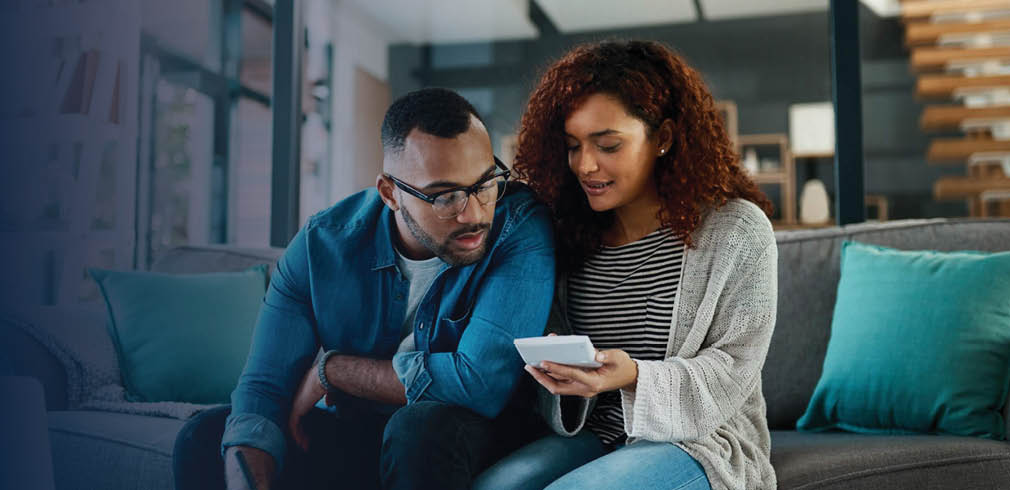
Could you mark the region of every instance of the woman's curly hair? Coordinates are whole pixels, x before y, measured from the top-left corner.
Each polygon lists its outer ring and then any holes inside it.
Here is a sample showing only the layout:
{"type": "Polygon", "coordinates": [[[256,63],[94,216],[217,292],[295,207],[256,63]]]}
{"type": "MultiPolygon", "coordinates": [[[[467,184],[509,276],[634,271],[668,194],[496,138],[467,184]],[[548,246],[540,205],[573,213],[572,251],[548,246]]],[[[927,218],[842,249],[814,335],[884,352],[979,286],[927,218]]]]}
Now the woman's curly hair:
{"type": "Polygon", "coordinates": [[[602,234],[614,221],[613,212],[598,213],[591,209],[575,175],[569,168],[564,129],[565,120],[588,96],[600,93],[612,96],[621,102],[629,114],[642,121],[650,135],[667,119],[672,120],[673,142],[668,151],[657,159],[654,171],[657,188],[662,204],[658,217],[664,227],[683,237],[687,246],[692,246],[691,237],[708,209],[722,206],[730,199],[741,198],[754,202],[771,217],[772,204],[743,170],[710,94],[700,75],[679,56],[659,43],[644,41],[609,41],[577,46],[548,68],[530,97],[520,124],[514,170],[552,210],[558,236],[560,265],[567,269],[575,267],[601,246],[602,234]]]}

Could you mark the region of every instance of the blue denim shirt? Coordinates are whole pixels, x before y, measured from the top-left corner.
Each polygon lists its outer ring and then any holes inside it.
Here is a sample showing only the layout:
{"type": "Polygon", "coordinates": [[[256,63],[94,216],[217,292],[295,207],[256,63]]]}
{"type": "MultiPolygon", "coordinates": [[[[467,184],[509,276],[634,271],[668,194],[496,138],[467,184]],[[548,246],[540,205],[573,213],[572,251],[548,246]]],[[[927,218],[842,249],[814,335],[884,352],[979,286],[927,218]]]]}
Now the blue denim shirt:
{"type": "Polygon", "coordinates": [[[441,271],[419,305],[414,320],[416,351],[395,354],[402,334],[409,283],[397,268],[394,246],[395,220],[374,189],[360,192],[313,216],[292,240],[276,267],[260,310],[247,363],[232,396],[232,412],[227,421],[222,446],[246,445],[270,452],[279,468],[285,453],[287,420],[295,390],[321,348],[361,357],[389,359],[405,389],[406,401],[435,400],[462,406],[490,418],[502,412],[522,374],[522,361],[513,344],[514,338],[541,335],[549,315],[555,276],[553,233],[548,211],[524,185],[512,182],[495,209],[486,255],[474,265],[447,267],[441,271]]]}

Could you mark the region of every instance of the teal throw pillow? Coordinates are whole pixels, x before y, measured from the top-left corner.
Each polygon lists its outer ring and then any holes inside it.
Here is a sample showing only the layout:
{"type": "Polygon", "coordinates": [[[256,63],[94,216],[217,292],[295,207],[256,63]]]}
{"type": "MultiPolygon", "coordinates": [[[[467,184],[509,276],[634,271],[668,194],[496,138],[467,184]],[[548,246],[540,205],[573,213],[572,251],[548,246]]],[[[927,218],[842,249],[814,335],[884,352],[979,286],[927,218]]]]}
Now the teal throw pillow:
{"type": "Polygon", "coordinates": [[[245,363],[251,343],[253,328],[266,287],[268,266],[264,264],[239,272],[196,274],[167,274],[143,272],[123,272],[95,269],[88,270],[101,289],[109,314],[109,332],[118,355],[120,369],[128,400],[142,402],[172,401],[204,404],[227,403],[245,363]]]}
{"type": "Polygon", "coordinates": [[[845,242],[841,252],[841,273],[829,342],[821,376],[806,411],[797,424],[799,430],[820,431],[835,429],[872,434],[932,433],[980,437],[1001,440],[1006,438],[1006,427],[1002,412],[1010,386],[1010,252],[993,253],[967,252],[904,251],[855,242],[845,242]]]}

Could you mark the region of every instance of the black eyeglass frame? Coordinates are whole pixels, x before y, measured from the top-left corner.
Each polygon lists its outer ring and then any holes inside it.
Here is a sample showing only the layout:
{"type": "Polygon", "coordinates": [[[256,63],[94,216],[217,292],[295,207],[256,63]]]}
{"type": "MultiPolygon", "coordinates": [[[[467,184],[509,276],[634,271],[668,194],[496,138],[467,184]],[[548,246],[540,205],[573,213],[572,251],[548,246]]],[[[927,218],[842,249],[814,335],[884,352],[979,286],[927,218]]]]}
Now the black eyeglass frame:
{"type": "MultiPolygon", "coordinates": [[[[433,205],[438,197],[442,195],[463,190],[466,192],[467,203],[471,196],[477,194],[481,186],[489,181],[500,177],[504,177],[506,187],[512,171],[494,155],[494,161],[495,165],[500,171],[481,179],[471,186],[462,186],[443,190],[429,195],[391,175],[383,174],[393,181],[396,186],[409,194],[433,205]]],[[[504,187],[496,199],[500,199],[505,190],[504,187]]],[[[442,219],[451,219],[453,216],[442,219]]]]}

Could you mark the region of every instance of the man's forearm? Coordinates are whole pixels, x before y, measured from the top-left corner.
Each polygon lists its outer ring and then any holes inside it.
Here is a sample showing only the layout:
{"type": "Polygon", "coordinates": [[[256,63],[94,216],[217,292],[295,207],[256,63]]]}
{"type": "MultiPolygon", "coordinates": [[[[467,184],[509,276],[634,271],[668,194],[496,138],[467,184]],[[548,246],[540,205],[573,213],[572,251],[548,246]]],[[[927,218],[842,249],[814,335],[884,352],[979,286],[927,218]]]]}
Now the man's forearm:
{"type": "Polygon", "coordinates": [[[225,453],[225,473],[226,485],[229,490],[250,488],[250,490],[268,489],[273,478],[274,470],[274,462],[270,454],[258,449],[246,446],[231,446],[225,453]],[[238,462],[237,453],[241,451],[244,456],[248,470],[254,482],[247,482],[245,474],[238,462]]]}
{"type": "Polygon", "coordinates": [[[390,360],[379,360],[338,354],[330,356],[325,367],[327,380],[333,387],[353,396],[389,404],[402,405],[406,404],[405,390],[403,385],[398,378],[390,360]]]}

